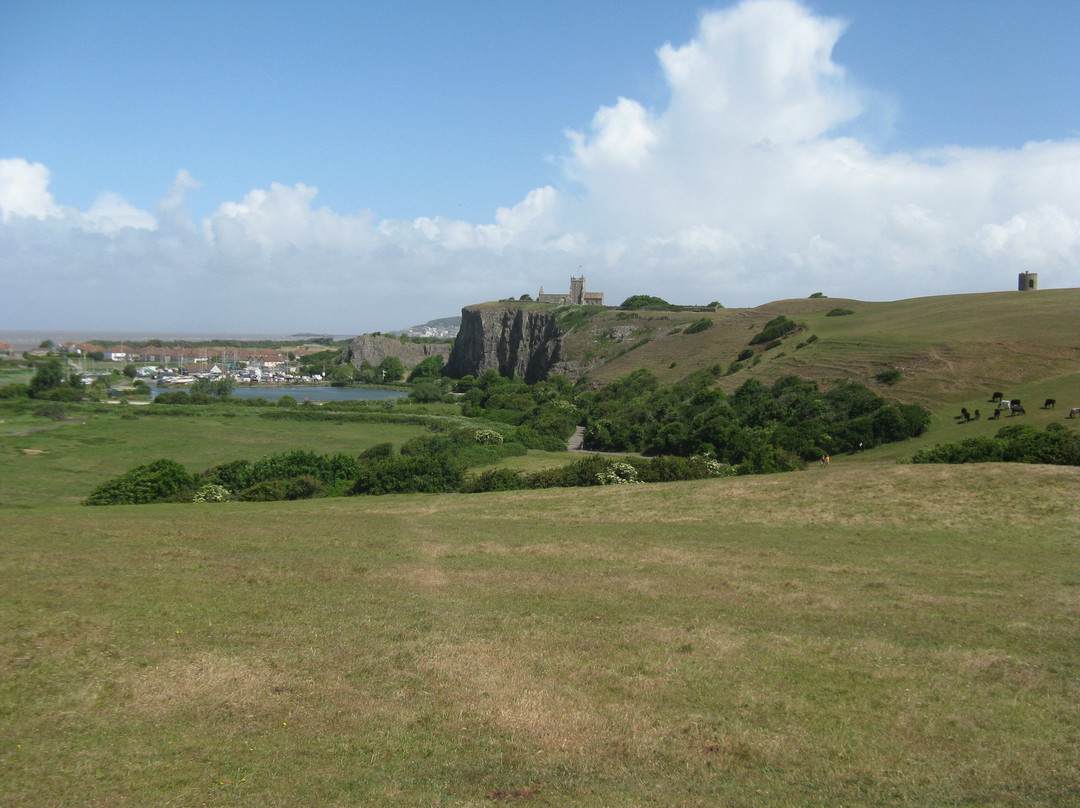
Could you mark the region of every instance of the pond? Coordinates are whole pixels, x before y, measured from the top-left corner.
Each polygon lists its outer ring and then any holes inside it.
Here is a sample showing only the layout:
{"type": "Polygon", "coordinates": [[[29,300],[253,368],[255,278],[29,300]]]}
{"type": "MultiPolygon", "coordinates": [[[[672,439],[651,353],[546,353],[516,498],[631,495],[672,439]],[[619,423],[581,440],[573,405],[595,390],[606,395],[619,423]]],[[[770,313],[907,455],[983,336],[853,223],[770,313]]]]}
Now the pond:
{"type": "MultiPolygon", "coordinates": [[[[307,400],[315,402],[324,401],[381,400],[406,397],[408,393],[398,390],[362,387],[339,387],[308,385],[294,385],[292,386],[238,386],[231,394],[233,398],[244,399],[262,398],[270,402],[275,402],[285,395],[291,395],[298,403],[307,400]]],[[[151,387],[154,397],[161,393],[184,388],[151,387]]]]}

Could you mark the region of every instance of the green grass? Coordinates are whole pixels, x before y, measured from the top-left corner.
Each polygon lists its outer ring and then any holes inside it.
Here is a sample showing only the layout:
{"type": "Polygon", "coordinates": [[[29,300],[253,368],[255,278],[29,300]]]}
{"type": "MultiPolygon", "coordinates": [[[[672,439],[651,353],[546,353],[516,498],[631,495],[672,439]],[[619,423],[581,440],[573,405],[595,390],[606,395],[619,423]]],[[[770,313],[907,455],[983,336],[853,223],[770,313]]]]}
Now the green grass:
{"type": "Polygon", "coordinates": [[[321,421],[281,421],[259,418],[255,410],[239,409],[235,412],[192,408],[192,415],[174,416],[152,415],[135,406],[115,405],[116,412],[88,413],[86,408],[68,407],[73,419],[59,423],[27,414],[11,416],[4,410],[0,433],[0,506],[30,506],[81,501],[93,487],[140,464],[164,457],[176,460],[193,473],[236,458],[254,460],[269,454],[301,448],[315,452],[356,454],[382,441],[398,443],[430,431],[422,426],[321,421]]]}
{"type": "MultiPolygon", "coordinates": [[[[817,298],[707,314],[716,326],[695,335],[665,334],[703,314],[643,323],[660,335],[595,371],[620,375],[647,365],[668,382],[721,360],[726,366],[767,321],[782,313],[808,326],[749,368],[721,381],[732,389],[752,374],[871,381],[883,368],[900,367],[904,378],[882,393],[931,407],[932,428],[916,440],[832,458],[832,467],[791,474],[660,485],[462,495],[324,499],[299,502],[85,508],[77,504],[96,484],[158,457],[172,457],[191,469],[293,449],[354,453],[386,440],[398,443],[426,431],[425,426],[269,420],[212,407],[184,417],[153,416],[138,407],[71,407],[71,421],[54,423],[16,405],[0,404],[0,788],[4,806],[110,805],[477,806],[519,802],[539,806],[723,805],[728,806],[1071,806],[1080,804],[1080,468],[991,464],[957,467],[897,465],[921,446],[992,433],[1015,418],[987,421],[993,389],[1024,400],[1029,425],[1080,427],[1067,410],[1080,404],[1078,289],[881,303],[817,298]],[[983,412],[978,423],[958,422],[960,407],[983,412]],[[825,317],[840,304],[854,315],[825,317]]],[[[642,322],[600,312],[589,327],[610,329],[612,352],[641,337],[642,322]]],[[[524,472],[574,460],[573,454],[532,452],[503,462],[524,472]]]]}
{"type": "Polygon", "coordinates": [[[1080,512],[1074,500],[1080,473],[1072,468],[839,466],[823,471],[698,483],[464,496],[357,498],[284,503],[5,510],[0,550],[0,774],[6,805],[484,805],[528,797],[531,805],[1073,805],[1078,801],[1080,721],[1080,512]]]}

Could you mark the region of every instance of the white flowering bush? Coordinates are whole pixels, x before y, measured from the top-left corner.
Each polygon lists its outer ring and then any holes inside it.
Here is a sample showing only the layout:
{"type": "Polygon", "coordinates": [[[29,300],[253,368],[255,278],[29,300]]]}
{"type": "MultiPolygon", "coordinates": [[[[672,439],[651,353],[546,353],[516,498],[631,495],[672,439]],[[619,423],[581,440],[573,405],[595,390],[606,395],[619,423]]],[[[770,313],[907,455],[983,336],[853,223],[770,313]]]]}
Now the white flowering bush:
{"type": "Polygon", "coordinates": [[[216,484],[206,484],[197,491],[193,498],[193,502],[200,503],[222,502],[229,501],[231,497],[229,490],[223,486],[216,484]]]}
{"type": "Polygon", "coordinates": [[[478,443],[486,445],[495,445],[504,443],[503,436],[497,431],[489,429],[477,429],[474,436],[478,443]]]}
{"type": "Polygon", "coordinates": [[[735,476],[736,472],[735,468],[704,455],[695,455],[690,458],[690,464],[703,469],[709,477],[726,477],[735,476]]]}
{"type": "Polygon", "coordinates": [[[637,478],[637,470],[631,465],[624,462],[611,462],[602,470],[596,473],[597,480],[601,485],[624,484],[635,483],[639,482],[637,478]]]}

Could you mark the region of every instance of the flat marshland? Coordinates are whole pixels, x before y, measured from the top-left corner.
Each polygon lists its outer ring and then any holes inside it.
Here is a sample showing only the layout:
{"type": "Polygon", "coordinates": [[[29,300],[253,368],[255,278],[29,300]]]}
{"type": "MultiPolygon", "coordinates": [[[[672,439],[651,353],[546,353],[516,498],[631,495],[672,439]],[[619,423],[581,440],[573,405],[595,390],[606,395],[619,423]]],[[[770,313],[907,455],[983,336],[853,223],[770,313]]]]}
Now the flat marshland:
{"type": "MultiPolygon", "coordinates": [[[[4,505],[0,545],[0,791],[5,805],[477,806],[510,803],[542,806],[1075,805],[1080,801],[1080,468],[894,465],[858,455],[800,473],[673,484],[484,494],[90,508],[65,503],[4,505]]],[[[7,441],[3,476],[49,457],[23,454],[7,441]]]]}

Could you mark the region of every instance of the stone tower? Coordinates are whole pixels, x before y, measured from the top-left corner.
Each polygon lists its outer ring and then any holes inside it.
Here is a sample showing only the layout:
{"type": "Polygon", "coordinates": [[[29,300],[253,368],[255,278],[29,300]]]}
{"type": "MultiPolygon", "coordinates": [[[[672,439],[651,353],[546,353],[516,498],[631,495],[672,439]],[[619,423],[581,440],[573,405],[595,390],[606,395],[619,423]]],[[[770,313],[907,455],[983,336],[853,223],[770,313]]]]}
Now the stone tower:
{"type": "Polygon", "coordinates": [[[585,276],[575,278],[571,275],[570,282],[570,303],[573,305],[583,305],[585,294],[585,276]]]}
{"type": "Polygon", "coordinates": [[[1020,272],[1018,279],[1018,291],[1037,290],[1038,274],[1029,272],[1020,272]]]}

